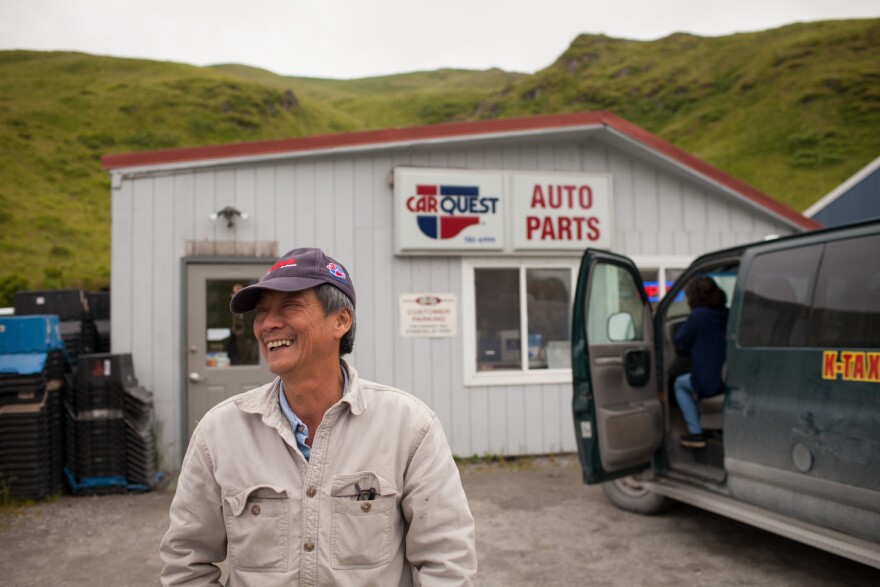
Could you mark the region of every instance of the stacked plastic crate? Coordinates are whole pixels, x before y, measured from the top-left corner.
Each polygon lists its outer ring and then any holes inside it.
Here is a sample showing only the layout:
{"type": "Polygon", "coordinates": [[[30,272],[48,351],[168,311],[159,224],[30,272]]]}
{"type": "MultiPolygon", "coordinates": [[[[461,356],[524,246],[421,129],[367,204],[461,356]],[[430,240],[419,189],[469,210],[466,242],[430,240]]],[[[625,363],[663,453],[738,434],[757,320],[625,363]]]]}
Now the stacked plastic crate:
{"type": "Polygon", "coordinates": [[[95,352],[98,344],[98,331],[89,309],[85,293],[79,289],[61,289],[57,290],[31,291],[17,292],[14,297],[15,316],[32,315],[57,315],[60,322],[60,333],[67,352],[72,361],[76,361],[78,355],[95,352]]]}
{"type": "Polygon", "coordinates": [[[102,354],[82,355],[78,359],[74,381],[65,395],[67,422],[67,469],[68,481],[73,491],[78,494],[118,493],[133,489],[146,490],[156,485],[155,445],[153,431],[153,415],[152,394],[137,384],[130,354],[102,354]]]}
{"type": "Polygon", "coordinates": [[[154,414],[152,393],[141,386],[125,387],[124,406],[124,418],[126,430],[126,474],[129,484],[133,488],[154,488],[158,481],[154,429],[154,414]]]}
{"type": "Polygon", "coordinates": [[[97,334],[97,345],[94,352],[101,353],[109,353],[111,349],[110,318],[110,306],[111,300],[109,291],[96,291],[94,292],[88,292],[86,296],[90,313],[95,325],[97,334]]]}
{"type": "Polygon", "coordinates": [[[64,444],[61,395],[70,366],[60,335],[58,316],[0,317],[0,491],[11,497],[38,499],[62,492],[64,486],[63,479],[64,444]]]}

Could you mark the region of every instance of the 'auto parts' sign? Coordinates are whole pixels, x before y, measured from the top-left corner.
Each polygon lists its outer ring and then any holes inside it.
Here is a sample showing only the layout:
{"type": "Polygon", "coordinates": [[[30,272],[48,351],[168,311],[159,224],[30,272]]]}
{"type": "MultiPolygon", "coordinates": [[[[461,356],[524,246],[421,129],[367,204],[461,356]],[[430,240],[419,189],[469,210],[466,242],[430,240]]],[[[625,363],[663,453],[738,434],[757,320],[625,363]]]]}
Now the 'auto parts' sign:
{"type": "Polygon", "coordinates": [[[504,246],[504,209],[502,176],[497,173],[474,171],[415,169],[404,168],[395,170],[395,227],[397,248],[401,251],[418,250],[501,250],[504,246]]]}
{"type": "Polygon", "coordinates": [[[513,247],[518,250],[582,250],[588,247],[611,249],[610,188],[610,176],[603,174],[544,174],[512,173],[511,186],[513,247]]]}

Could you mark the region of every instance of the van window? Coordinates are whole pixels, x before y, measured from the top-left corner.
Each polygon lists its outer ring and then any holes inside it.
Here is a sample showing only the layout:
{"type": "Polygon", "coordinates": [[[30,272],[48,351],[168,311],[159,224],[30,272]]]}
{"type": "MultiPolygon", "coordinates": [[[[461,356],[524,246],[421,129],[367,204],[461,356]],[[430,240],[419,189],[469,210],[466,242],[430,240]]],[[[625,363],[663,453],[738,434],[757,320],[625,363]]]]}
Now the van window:
{"type": "Polygon", "coordinates": [[[755,257],[749,270],[745,287],[738,337],[739,345],[746,347],[758,346],[769,347],[792,346],[806,346],[809,327],[809,309],[813,283],[820,257],[822,245],[813,245],[768,253],[755,257]]]}
{"type": "Polygon", "coordinates": [[[829,347],[880,347],[880,234],[871,236],[831,242],[826,246],[816,285],[809,341],[810,346],[829,347]]]}
{"type": "Polygon", "coordinates": [[[632,274],[624,267],[607,263],[599,263],[595,267],[590,278],[587,315],[588,336],[590,343],[608,343],[613,341],[610,335],[612,316],[619,314],[628,314],[633,328],[629,340],[644,340],[643,327],[646,307],[636,286],[632,274]]]}
{"type": "MultiPolygon", "coordinates": [[[[726,266],[714,268],[710,270],[701,272],[688,279],[688,283],[695,277],[704,276],[713,279],[721,290],[725,292],[725,306],[729,308],[731,304],[736,283],[736,277],[737,267],[730,265],[724,265],[726,266]]],[[[687,315],[691,312],[685,296],[685,286],[678,291],[674,300],[668,307],[666,315],[668,319],[687,315]]]]}

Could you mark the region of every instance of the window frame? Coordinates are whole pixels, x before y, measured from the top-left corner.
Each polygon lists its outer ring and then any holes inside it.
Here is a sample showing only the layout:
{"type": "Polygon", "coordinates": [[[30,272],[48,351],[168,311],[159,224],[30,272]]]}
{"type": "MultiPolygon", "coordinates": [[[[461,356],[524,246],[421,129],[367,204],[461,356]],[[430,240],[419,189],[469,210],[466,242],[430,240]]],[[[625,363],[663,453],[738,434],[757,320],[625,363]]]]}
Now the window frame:
{"type": "MultiPolygon", "coordinates": [[[[551,384],[569,384],[573,381],[571,367],[558,369],[535,369],[500,371],[478,371],[476,356],[476,303],[474,270],[479,269],[519,269],[520,300],[526,300],[526,269],[570,269],[571,275],[569,304],[573,304],[581,259],[581,255],[573,256],[525,256],[504,258],[494,257],[467,257],[462,259],[462,336],[464,387],[470,387],[551,384]]],[[[640,271],[644,269],[657,269],[661,300],[666,293],[666,274],[668,270],[686,271],[694,259],[693,255],[645,256],[631,255],[630,258],[640,271]]],[[[527,349],[526,338],[528,330],[527,315],[528,309],[526,304],[520,304],[520,334],[521,348],[527,349]]],[[[527,367],[528,353],[523,351],[519,360],[527,367]]]]}
{"type": "Polygon", "coordinates": [[[462,291],[463,295],[462,316],[464,326],[463,341],[464,386],[489,386],[568,383],[572,381],[570,368],[545,369],[529,369],[527,348],[528,312],[526,292],[526,269],[568,269],[570,274],[569,293],[569,304],[573,304],[575,287],[580,257],[551,258],[543,257],[519,257],[506,259],[492,258],[467,258],[462,261],[462,291]],[[520,298],[520,347],[523,351],[520,356],[520,370],[478,371],[476,353],[476,307],[475,274],[476,269],[517,269],[520,298]]]}

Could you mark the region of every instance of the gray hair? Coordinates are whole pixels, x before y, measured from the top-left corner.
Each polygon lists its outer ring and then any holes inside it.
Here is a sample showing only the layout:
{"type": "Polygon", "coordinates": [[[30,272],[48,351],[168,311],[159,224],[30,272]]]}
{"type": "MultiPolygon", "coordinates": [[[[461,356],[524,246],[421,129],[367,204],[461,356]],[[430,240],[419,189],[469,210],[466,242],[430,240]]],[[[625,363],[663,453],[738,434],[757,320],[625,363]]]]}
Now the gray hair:
{"type": "Polygon", "coordinates": [[[316,288],[316,294],[321,304],[325,316],[340,310],[347,309],[351,313],[352,319],[352,323],[349,330],[340,341],[340,357],[352,352],[353,350],[356,328],[356,316],[353,304],[349,297],[338,288],[330,284],[322,284],[316,288]]]}

